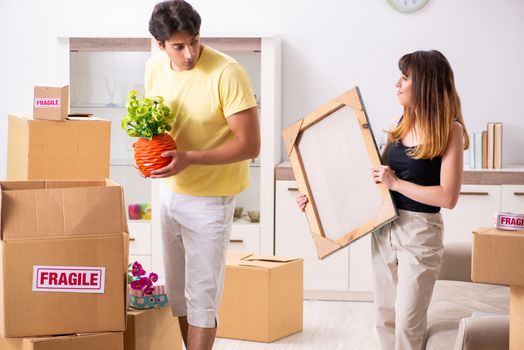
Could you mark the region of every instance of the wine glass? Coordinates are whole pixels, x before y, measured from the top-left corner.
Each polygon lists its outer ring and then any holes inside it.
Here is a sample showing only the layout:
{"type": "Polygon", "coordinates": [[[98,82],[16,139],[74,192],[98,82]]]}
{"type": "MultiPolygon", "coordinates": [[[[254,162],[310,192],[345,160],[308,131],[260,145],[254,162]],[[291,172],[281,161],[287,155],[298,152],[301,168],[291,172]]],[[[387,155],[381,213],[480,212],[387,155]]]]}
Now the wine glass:
{"type": "Polygon", "coordinates": [[[105,105],[107,107],[114,107],[118,106],[114,103],[114,96],[117,82],[115,78],[111,77],[105,77],[104,80],[105,80],[105,84],[106,90],[110,98],[110,102],[105,105]]]}

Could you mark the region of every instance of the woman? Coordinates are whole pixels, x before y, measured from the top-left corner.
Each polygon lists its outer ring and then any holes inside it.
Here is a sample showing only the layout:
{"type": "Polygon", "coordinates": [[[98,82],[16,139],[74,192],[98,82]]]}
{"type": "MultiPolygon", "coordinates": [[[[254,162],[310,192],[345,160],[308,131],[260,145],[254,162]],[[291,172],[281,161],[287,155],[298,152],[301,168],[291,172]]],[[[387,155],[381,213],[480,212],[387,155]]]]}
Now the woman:
{"type": "MultiPolygon", "coordinates": [[[[460,101],[455,88],[453,72],[446,58],[438,50],[419,51],[404,55],[399,61],[401,76],[396,84],[398,99],[404,110],[403,115],[395,127],[388,131],[388,144],[383,154],[383,160],[387,164],[371,170],[374,181],[386,185],[392,193],[393,199],[399,211],[399,219],[372,233],[372,260],[374,272],[374,292],[376,327],[382,349],[410,350],[423,348],[427,319],[427,311],[440,265],[443,249],[443,225],[440,208],[453,208],[458,200],[463,169],[463,150],[470,146],[461,111],[460,101]]],[[[307,196],[298,196],[297,203],[303,211],[307,201],[307,196]]]]}

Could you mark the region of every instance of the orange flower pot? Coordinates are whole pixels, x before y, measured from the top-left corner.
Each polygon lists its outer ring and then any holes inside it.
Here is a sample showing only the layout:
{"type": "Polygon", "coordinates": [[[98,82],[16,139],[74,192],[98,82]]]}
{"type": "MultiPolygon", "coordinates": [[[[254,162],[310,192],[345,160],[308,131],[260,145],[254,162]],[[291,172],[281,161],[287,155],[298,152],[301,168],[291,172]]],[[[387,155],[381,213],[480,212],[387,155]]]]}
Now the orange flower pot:
{"type": "Polygon", "coordinates": [[[166,133],[161,133],[163,134],[153,136],[152,141],[144,138],[139,138],[134,144],[134,155],[136,164],[144,176],[150,177],[152,171],[164,167],[170,163],[172,159],[171,157],[162,157],[161,154],[166,151],[178,149],[172,137],[166,133]]]}

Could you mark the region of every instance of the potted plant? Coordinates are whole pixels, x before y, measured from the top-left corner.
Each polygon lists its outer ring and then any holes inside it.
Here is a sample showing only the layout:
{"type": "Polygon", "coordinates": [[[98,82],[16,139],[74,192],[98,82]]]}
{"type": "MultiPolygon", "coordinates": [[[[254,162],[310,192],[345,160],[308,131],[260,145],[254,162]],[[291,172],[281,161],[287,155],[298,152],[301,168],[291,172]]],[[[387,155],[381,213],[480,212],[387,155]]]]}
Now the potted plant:
{"type": "Polygon", "coordinates": [[[162,157],[161,154],[166,151],[176,149],[176,145],[173,139],[167,132],[171,130],[175,118],[161,96],[156,96],[149,98],[144,98],[135,90],[131,90],[128,94],[128,101],[126,105],[127,113],[121,120],[121,126],[127,133],[130,137],[138,137],[138,140],[133,144],[135,163],[144,176],[149,177],[152,171],[168,165],[171,161],[171,157],[162,157]]]}
{"type": "Polygon", "coordinates": [[[168,303],[168,298],[165,292],[165,286],[161,284],[159,285],[154,285],[154,283],[158,281],[158,275],[152,271],[148,276],[147,273],[139,262],[135,261],[134,263],[128,265],[128,272],[129,298],[130,306],[138,309],[142,309],[166,306],[168,303]]]}

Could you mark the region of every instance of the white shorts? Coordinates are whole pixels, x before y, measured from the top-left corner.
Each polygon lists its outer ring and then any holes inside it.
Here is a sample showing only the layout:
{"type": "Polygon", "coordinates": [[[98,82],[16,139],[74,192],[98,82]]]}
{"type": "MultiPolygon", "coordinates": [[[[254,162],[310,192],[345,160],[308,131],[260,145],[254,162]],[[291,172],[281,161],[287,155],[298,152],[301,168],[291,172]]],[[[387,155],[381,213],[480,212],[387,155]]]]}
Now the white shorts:
{"type": "Polygon", "coordinates": [[[235,204],[235,196],[193,196],[174,193],[163,184],[161,188],[161,224],[164,262],[166,278],[166,289],[171,309],[174,316],[186,316],[190,325],[205,328],[215,328],[218,324],[218,308],[223,289],[226,252],[228,247],[235,204]]]}

